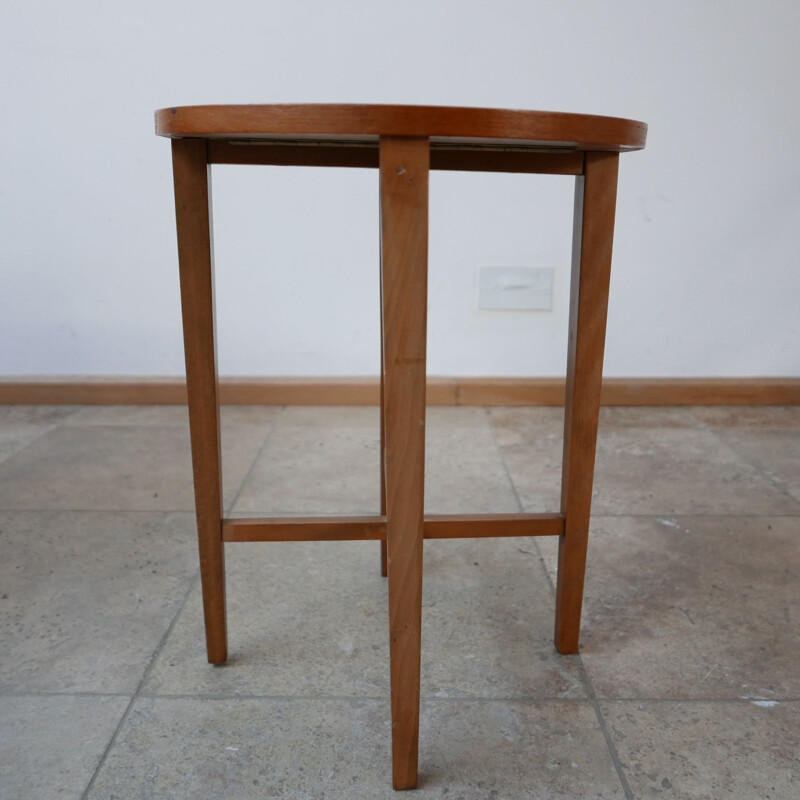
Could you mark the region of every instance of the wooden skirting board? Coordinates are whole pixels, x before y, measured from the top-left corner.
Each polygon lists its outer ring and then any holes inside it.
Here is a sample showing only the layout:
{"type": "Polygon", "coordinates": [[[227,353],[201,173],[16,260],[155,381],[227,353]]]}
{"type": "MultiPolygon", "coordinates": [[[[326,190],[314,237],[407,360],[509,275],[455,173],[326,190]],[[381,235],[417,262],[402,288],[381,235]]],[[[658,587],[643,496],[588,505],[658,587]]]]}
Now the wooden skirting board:
{"type": "MultiPolygon", "coordinates": [[[[777,405],[800,404],[800,378],[608,378],[603,381],[602,404],[611,406],[752,405],[777,405]]],[[[80,404],[91,405],[186,404],[185,382],[180,378],[110,378],[86,377],[14,378],[0,378],[0,404],[80,404]]],[[[377,405],[379,398],[378,378],[310,378],[224,378],[219,381],[222,404],[263,405],[377,405]]],[[[565,388],[563,378],[450,378],[432,377],[428,379],[427,400],[428,405],[473,405],[494,406],[563,405],[565,388]]]]}

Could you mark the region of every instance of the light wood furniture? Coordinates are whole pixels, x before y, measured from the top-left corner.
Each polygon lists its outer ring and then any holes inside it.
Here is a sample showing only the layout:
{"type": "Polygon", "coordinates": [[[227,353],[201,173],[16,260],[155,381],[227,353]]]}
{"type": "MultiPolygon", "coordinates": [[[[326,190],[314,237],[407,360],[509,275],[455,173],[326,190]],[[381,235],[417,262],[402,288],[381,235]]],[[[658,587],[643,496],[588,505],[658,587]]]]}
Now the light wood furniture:
{"type": "Polygon", "coordinates": [[[336,540],[380,540],[384,575],[388,572],[393,775],[395,789],[413,789],[417,784],[422,570],[423,539],[436,538],[554,535],[560,537],[554,642],[560,653],[576,653],[578,648],[598,420],[619,152],[644,148],[647,127],[643,123],[615,118],[546,112],[406,106],[320,105],[183,106],[156,111],[156,133],[172,138],[172,148],[191,437],[208,659],[217,665],[227,659],[224,558],[225,542],[336,540]],[[241,519],[224,519],[221,496],[219,398],[215,348],[212,241],[210,209],[210,165],[219,163],[379,168],[380,173],[382,366],[381,383],[381,513],[375,516],[241,519]],[[426,383],[428,180],[430,169],[562,174],[576,177],[575,209],[561,508],[553,513],[443,516],[423,514],[426,383]]]}

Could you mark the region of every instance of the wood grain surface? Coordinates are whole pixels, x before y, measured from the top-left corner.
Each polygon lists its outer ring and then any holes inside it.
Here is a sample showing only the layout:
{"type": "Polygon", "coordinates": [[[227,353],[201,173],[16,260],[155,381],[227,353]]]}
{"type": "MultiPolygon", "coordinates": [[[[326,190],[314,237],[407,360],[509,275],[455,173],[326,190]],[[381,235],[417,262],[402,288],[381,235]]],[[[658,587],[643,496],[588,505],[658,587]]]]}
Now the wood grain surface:
{"type": "Polygon", "coordinates": [[[599,414],[614,224],[619,155],[612,153],[587,153],[585,175],[576,179],[572,276],[570,307],[562,483],[561,513],[565,516],[565,532],[560,538],[556,598],[555,645],[560,653],[576,653],[578,649],[594,470],[597,430],[599,414]]]}
{"type": "Polygon", "coordinates": [[[453,140],[463,143],[477,140],[481,143],[524,143],[590,150],[608,150],[615,151],[641,149],[645,145],[647,126],[641,122],[614,117],[541,111],[402,105],[307,104],[303,105],[203,105],[165,108],[155,112],[156,134],[171,137],[248,138],[303,137],[320,140],[342,138],[357,141],[367,141],[382,136],[407,137],[430,137],[433,142],[453,140]]]}
{"type": "MultiPolygon", "coordinates": [[[[418,780],[423,546],[424,538],[559,536],[555,645],[562,654],[578,650],[602,376],[619,152],[644,148],[647,125],[619,118],[549,112],[443,107],[367,105],[180,106],[156,112],[156,133],[173,138],[173,159],[190,423],[208,658],[219,664],[227,659],[223,542],[380,540],[382,572],[388,576],[393,784],[396,789],[415,789],[418,780]],[[213,163],[367,167],[380,169],[381,377],[342,384],[338,395],[323,390],[319,401],[380,402],[380,514],[369,516],[222,519],[219,407],[216,361],[209,167],[213,163]],[[576,184],[567,380],[543,379],[538,384],[512,379],[427,379],[426,370],[428,195],[430,168],[575,175],[576,184]],[[541,401],[566,404],[561,506],[558,512],[538,514],[424,515],[425,403],[530,403],[532,390],[541,401]]],[[[316,389],[301,382],[284,381],[282,402],[306,402],[316,389]]],[[[241,381],[225,390],[243,402],[265,402],[257,384],[241,381]]],[[[644,397],[635,387],[619,385],[620,397],[644,397]]]]}
{"type": "MultiPolygon", "coordinates": [[[[295,541],[341,541],[386,540],[387,516],[383,515],[288,517],[238,517],[222,519],[222,537],[225,542],[295,541]]],[[[544,536],[556,536],[564,533],[564,517],[559,513],[520,513],[516,514],[478,514],[424,515],[423,534],[425,539],[490,538],[544,536]]]]}
{"type": "Polygon", "coordinates": [[[382,313],[383,338],[385,482],[390,639],[393,783],[396,789],[413,789],[417,784],[420,679],[424,494],[428,212],[429,148],[426,138],[381,138],[380,158],[382,313]]]}
{"type": "Polygon", "coordinates": [[[172,147],[181,296],[197,523],[208,660],[219,665],[227,660],[227,642],[224,547],[221,534],[222,490],[218,386],[217,382],[213,271],[209,173],[205,140],[173,140],[172,147]]]}

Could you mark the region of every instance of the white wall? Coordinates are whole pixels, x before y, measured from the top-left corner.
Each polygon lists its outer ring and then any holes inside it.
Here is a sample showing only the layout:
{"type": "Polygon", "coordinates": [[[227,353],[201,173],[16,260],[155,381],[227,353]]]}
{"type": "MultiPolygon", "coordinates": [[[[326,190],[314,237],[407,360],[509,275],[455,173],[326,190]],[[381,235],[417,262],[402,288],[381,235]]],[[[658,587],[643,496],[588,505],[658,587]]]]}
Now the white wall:
{"type": "MultiPolygon", "coordinates": [[[[534,108],[627,116],[650,123],[648,149],[622,158],[606,373],[615,376],[787,376],[799,373],[800,115],[799,2],[584,0],[565,2],[446,0],[226,0],[124,0],[120,2],[6,0],[0,32],[0,159],[0,375],[176,375],[183,370],[168,141],[153,136],[152,111],[166,105],[221,102],[387,102],[534,108]]],[[[223,167],[214,172],[221,372],[230,375],[360,375],[377,371],[377,177],[373,171],[223,167]]],[[[557,375],[564,369],[572,180],[567,178],[434,173],[432,177],[429,373],[443,375],[557,375]],[[556,266],[554,312],[478,312],[475,307],[476,269],[480,263],[556,266]]]]}

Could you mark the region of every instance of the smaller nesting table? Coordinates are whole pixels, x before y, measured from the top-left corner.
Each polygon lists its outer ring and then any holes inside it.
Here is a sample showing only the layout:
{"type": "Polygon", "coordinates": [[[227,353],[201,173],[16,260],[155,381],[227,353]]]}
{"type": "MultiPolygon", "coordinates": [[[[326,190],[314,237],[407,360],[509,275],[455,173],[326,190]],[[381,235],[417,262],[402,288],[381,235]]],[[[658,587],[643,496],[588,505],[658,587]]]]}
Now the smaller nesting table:
{"type": "Polygon", "coordinates": [[[380,540],[382,571],[389,579],[389,604],[393,782],[396,789],[413,789],[417,784],[423,548],[423,538],[494,537],[555,535],[559,537],[554,644],[560,653],[577,653],[589,526],[613,236],[619,152],[644,148],[647,128],[643,123],[616,118],[546,112],[437,107],[362,105],[233,105],[166,108],[156,112],[156,133],[171,138],[195,495],[208,660],[217,665],[227,660],[224,554],[225,542],[380,540]],[[376,516],[238,519],[222,518],[219,401],[215,345],[212,235],[210,208],[210,168],[212,164],[278,165],[376,168],[380,170],[381,256],[381,513],[376,516]],[[428,205],[428,178],[430,169],[558,174],[575,177],[575,204],[561,505],[550,514],[426,515],[423,507],[425,423],[428,205]]]}

